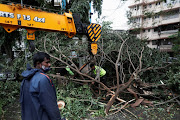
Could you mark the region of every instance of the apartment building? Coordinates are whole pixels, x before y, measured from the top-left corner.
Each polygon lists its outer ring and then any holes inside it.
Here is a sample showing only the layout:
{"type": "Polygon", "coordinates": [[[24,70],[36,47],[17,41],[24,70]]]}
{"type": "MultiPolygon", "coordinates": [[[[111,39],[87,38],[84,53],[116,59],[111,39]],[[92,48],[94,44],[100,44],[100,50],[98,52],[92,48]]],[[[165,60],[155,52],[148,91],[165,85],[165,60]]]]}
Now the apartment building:
{"type": "Polygon", "coordinates": [[[171,48],[172,48],[173,43],[173,39],[168,36],[170,36],[176,34],[178,34],[178,32],[180,28],[180,0],[130,0],[131,2],[130,7],[129,5],[131,16],[130,32],[135,34],[141,39],[147,39],[147,45],[151,48],[156,48],[160,50],[161,51],[168,52],[172,52],[171,48]]]}

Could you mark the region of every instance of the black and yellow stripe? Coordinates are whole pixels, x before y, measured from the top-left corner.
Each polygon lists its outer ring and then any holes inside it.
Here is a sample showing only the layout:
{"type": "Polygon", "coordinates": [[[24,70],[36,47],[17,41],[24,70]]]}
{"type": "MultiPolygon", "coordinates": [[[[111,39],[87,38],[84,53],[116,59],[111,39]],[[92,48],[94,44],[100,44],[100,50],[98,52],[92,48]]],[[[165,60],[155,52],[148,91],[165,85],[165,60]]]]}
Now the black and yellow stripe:
{"type": "Polygon", "coordinates": [[[87,28],[89,37],[93,42],[98,40],[100,38],[101,34],[101,26],[98,24],[91,23],[87,28]]]}

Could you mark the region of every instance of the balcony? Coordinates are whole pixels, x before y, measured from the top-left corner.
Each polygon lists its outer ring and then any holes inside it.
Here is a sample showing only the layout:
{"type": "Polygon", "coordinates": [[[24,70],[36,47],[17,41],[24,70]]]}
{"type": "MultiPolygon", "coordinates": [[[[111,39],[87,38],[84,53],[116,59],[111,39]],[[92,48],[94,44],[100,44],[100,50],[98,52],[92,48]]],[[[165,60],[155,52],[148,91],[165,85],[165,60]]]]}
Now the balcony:
{"type": "Polygon", "coordinates": [[[179,30],[175,30],[161,31],[160,33],[156,32],[152,32],[152,30],[151,28],[151,32],[145,32],[140,34],[142,34],[142,38],[149,38],[149,40],[154,40],[167,38],[172,35],[177,33],[178,31],[179,30]]]}
{"type": "Polygon", "coordinates": [[[172,15],[168,15],[164,16],[163,15],[162,22],[160,23],[165,24],[178,22],[180,21],[180,14],[176,14],[172,15]]]}
{"type": "Polygon", "coordinates": [[[143,19],[143,28],[151,28],[163,25],[166,25],[179,23],[180,19],[180,14],[171,14],[173,15],[160,16],[157,18],[149,18],[143,19]]]}
{"type": "Polygon", "coordinates": [[[147,46],[150,48],[155,49],[157,49],[157,45],[148,44],[147,46]]]}
{"type": "Polygon", "coordinates": [[[176,0],[174,1],[170,1],[166,3],[163,3],[163,7],[162,10],[167,10],[176,8],[180,8],[180,1],[176,0]]]}
{"type": "Polygon", "coordinates": [[[178,30],[169,30],[167,31],[161,31],[161,35],[166,34],[174,34],[178,33],[178,30]]]}
{"type": "Polygon", "coordinates": [[[143,10],[138,9],[140,10],[135,11],[135,9],[132,13],[132,17],[142,17],[143,16],[142,11],[143,10]]]}
{"type": "Polygon", "coordinates": [[[160,1],[158,0],[144,0],[145,3],[152,3],[156,1],[160,1]]]}
{"type": "Polygon", "coordinates": [[[162,52],[172,52],[172,45],[160,45],[160,46],[148,44],[147,46],[150,48],[154,49],[158,49],[162,52]]]}
{"type": "Polygon", "coordinates": [[[150,41],[150,44],[147,45],[148,47],[154,49],[158,49],[162,52],[172,52],[172,45],[159,45],[161,46],[156,45],[152,45],[150,41]]]}
{"type": "Polygon", "coordinates": [[[143,1],[145,0],[137,0],[139,1],[135,0],[130,0],[130,4],[129,8],[131,8],[137,5],[139,5],[143,4],[143,1]]]}
{"type": "Polygon", "coordinates": [[[155,27],[161,24],[161,19],[159,18],[155,19],[151,18],[146,18],[146,20],[144,20],[143,24],[143,28],[148,28],[155,27]]]}
{"type": "Polygon", "coordinates": [[[160,51],[163,52],[172,52],[172,45],[160,45],[159,48],[160,51]]]}

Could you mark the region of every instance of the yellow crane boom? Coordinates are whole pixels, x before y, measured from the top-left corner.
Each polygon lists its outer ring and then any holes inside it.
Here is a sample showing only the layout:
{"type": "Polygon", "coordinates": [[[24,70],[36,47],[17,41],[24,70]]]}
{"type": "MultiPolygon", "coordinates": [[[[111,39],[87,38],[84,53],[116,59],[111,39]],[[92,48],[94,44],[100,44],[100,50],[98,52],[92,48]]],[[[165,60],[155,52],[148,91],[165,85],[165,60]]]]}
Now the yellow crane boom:
{"type": "Polygon", "coordinates": [[[40,30],[44,31],[59,32],[63,33],[70,38],[72,38],[78,31],[78,33],[82,33],[88,35],[89,41],[90,39],[92,43],[91,45],[92,53],[95,54],[97,53],[97,46],[96,41],[100,38],[101,34],[101,26],[97,24],[92,24],[88,26],[84,26],[77,16],[74,19],[71,12],[62,14],[54,13],[47,12],[40,9],[36,9],[31,7],[27,7],[23,5],[10,3],[12,4],[7,5],[5,4],[0,4],[0,25],[9,33],[19,28],[25,28],[27,31],[27,39],[30,40],[35,40],[35,31],[40,30]]]}
{"type": "Polygon", "coordinates": [[[65,13],[62,15],[54,13],[49,13],[38,9],[30,8],[32,7],[27,8],[24,6],[19,5],[21,4],[12,4],[10,5],[0,4],[0,25],[4,27],[5,30],[9,33],[19,28],[26,28],[28,32],[27,39],[32,40],[36,39],[35,38],[35,35],[31,36],[36,30],[40,30],[53,31],[65,33],[67,36],[71,38],[72,37],[76,34],[76,30],[73,18],[72,13],[65,13]]]}

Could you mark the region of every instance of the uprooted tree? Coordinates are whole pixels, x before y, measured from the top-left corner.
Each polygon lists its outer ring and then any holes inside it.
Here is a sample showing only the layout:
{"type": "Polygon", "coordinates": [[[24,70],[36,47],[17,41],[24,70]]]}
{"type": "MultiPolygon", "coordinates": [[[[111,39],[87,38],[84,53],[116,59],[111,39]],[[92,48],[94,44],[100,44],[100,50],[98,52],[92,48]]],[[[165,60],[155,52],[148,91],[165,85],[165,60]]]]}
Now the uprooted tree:
{"type": "MultiPolygon", "coordinates": [[[[135,107],[141,104],[153,105],[151,104],[153,103],[147,100],[149,98],[157,98],[159,99],[164,98],[164,99],[168,96],[170,91],[168,87],[170,78],[167,77],[167,72],[174,64],[179,65],[179,62],[173,63],[166,63],[168,57],[165,53],[161,53],[157,50],[146,47],[145,43],[134,36],[132,36],[127,33],[110,32],[109,22],[104,22],[102,27],[103,31],[102,36],[98,43],[99,45],[98,54],[92,57],[91,56],[88,51],[88,41],[80,40],[71,40],[61,36],[60,34],[52,34],[46,33],[46,36],[41,38],[37,41],[37,50],[47,52],[53,58],[53,67],[56,68],[63,66],[69,66],[77,75],[76,77],[68,79],[68,80],[76,82],[80,84],[87,84],[92,87],[92,91],[96,97],[102,97],[107,104],[105,110],[107,115],[112,107],[114,111],[119,111],[131,102],[134,101],[136,102],[130,106],[135,107]],[[80,59],[82,59],[83,63],[88,65],[91,61],[96,61],[96,65],[100,66],[106,70],[106,79],[102,81],[98,74],[92,77],[92,74],[88,74],[81,71],[81,66],[77,65],[80,59]],[[160,88],[166,91],[162,96],[161,93],[153,93],[152,90],[154,88],[160,88]],[[123,97],[126,94],[132,94],[135,99],[123,97]],[[77,55],[77,58],[73,58],[71,55],[72,51],[75,51],[77,55]],[[119,107],[114,107],[114,103],[120,103],[125,105],[119,107]],[[94,88],[92,83],[96,83],[97,84],[94,88]],[[98,92],[94,90],[98,88],[98,92]],[[57,63],[61,63],[58,66],[57,63]]],[[[51,74],[51,76],[63,79],[67,79],[66,77],[55,74],[51,74]]],[[[179,102],[177,99],[180,96],[175,96],[175,99],[179,102]]],[[[175,87],[179,87],[178,85],[175,87]]],[[[174,93],[171,94],[174,95],[174,93]]]]}

